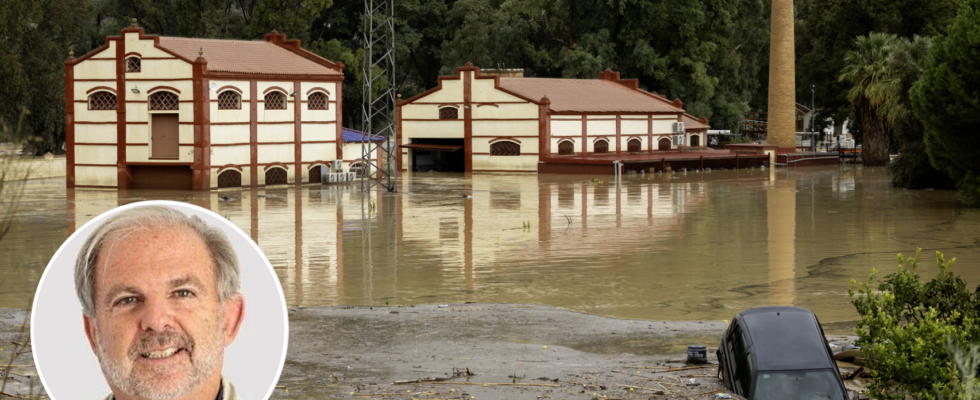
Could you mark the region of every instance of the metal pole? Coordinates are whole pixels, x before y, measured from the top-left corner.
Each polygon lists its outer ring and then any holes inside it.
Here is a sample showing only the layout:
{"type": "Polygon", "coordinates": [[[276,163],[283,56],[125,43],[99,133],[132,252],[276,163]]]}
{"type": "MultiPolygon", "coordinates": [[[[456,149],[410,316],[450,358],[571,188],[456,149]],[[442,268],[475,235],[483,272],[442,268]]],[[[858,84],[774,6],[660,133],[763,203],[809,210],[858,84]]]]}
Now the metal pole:
{"type": "Polygon", "coordinates": [[[814,131],[813,126],[816,112],[815,107],[815,85],[811,84],[811,112],[810,123],[811,141],[811,145],[814,151],[816,150],[815,141],[814,131]]]}
{"type": "Polygon", "coordinates": [[[363,191],[370,191],[378,185],[390,192],[396,191],[397,172],[396,163],[397,143],[394,143],[396,125],[395,116],[395,103],[396,95],[394,55],[395,51],[394,22],[394,0],[364,0],[365,7],[363,40],[364,44],[363,70],[362,137],[362,167],[361,186],[363,191]]]}

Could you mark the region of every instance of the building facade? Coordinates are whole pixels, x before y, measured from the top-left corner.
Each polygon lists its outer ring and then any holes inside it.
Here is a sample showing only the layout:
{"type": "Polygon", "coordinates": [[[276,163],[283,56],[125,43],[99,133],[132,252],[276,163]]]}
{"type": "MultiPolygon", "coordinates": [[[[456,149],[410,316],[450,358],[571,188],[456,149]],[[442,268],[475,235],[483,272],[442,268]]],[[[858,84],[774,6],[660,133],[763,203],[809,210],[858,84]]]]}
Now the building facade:
{"type": "Polygon", "coordinates": [[[118,36],[107,37],[105,45],[76,60],[72,55],[65,63],[67,186],[130,189],[156,188],[205,190],[228,187],[254,187],[319,181],[320,170],[341,157],[342,94],[343,64],[330,61],[302,49],[300,43],[274,31],[260,41],[248,41],[148,36],[135,22],[118,36]]]}
{"type": "Polygon", "coordinates": [[[663,96],[638,89],[638,80],[621,80],[618,73],[606,69],[595,79],[524,78],[512,74],[490,75],[469,64],[457,70],[456,76],[440,77],[438,87],[396,104],[397,134],[396,143],[400,146],[399,171],[510,171],[533,172],[538,170],[539,163],[581,157],[677,151],[680,146],[703,146],[708,128],[708,119],[698,119],[685,113],[681,100],[669,101],[663,96]]]}

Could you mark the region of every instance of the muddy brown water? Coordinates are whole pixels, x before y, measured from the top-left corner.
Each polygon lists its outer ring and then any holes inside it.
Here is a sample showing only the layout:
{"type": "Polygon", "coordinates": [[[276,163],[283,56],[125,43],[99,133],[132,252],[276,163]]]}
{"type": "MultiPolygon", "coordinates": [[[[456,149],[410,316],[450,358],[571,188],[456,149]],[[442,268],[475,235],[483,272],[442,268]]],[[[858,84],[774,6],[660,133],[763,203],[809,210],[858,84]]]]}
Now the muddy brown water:
{"type": "Polygon", "coordinates": [[[289,305],[398,305],[469,302],[542,304],[611,317],[654,320],[724,320],[749,307],[780,304],[811,308],[831,332],[849,332],[857,316],[847,294],[849,279],[866,280],[873,267],[885,274],[896,271],[896,253],[908,255],[923,247],[920,272],[925,278],[936,274],[935,250],[958,259],[953,268],[972,287],[980,282],[980,212],[963,208],[954,191],[915,191],[892,188],[885,169],[853,166],[844,173],[835,167],[697,172],[626,176],[618,186],[611,177],[571,176],[523,174],[454,174],[418,173],[401,176],[399,194],[362,194],[356,186],[342,184],[207,192],[122,191],[82,189],[66,190],[63,179],[28,181],[10,233],[0,244],[0,307],[26,308],[48,260],[70,233],[94,217],[121,204],[150,199],[169,199],[199,204],[229,218],[257,242],[275,267],[289,305]]]}

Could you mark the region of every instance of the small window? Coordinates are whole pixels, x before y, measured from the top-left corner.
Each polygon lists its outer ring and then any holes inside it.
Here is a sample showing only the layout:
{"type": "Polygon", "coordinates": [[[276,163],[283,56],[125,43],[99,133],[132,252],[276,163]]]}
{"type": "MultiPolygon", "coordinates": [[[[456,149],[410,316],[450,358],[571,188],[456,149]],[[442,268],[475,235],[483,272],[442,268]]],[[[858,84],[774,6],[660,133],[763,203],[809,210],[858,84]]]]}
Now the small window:
{"type": "Polygon", "coordinates": [[[271,168],[265,172],[265,185],[287,184],[287,173],[285,169],[277,167],[273,167],[275,168],[271,168]]]}
{"type": "Polygon", "coordinates": [[[439,119],[449,119],[454,120],[458,119],[458,109],[454,107],[444,107],[439,109],[439,119]]]}
{"type": "Polygon", "coordinates": [[[309,183],[321,183],[321,172],[322,170],[320,165],[318,165],[309,169],[308,173],[308,177],[309,183]]]}
{"type": "Polygon", "coordinates": [[[319,92],[311,94],[308,100],[308,110],[328,110],[328,99],[325,93],[319,92]]]}
{"type": "Polygon", "coordinates": [[[492,143],[490,146],[490,152],[492,156],[520,156],[520,146],[518,143],[506,141],[502,141],[500,142],[492,143]]]}
{"type": "Polygon", "coordinates": [[[566,140],[561,142],[558,147],[559,155],[570,155],[574,154],[574,144],[570,141],[566,140]]]}
{"type": "Polygon", "coordinates": [[[594,153],[608,153],[608,141],[604,140],[600,140],[594,143],[594,153]]]}
{"type": "Polygon", "coordinates": [[[152,94],[149,97],[149,110],[179,110],[179,98],[175,93],[163,91],[152,94]]]}
{"type": "Polygon", "coordinates": [[[231,90],[228,90],[223,92],[218,95],[218,109],[241,109],[241,98],[240,94],[231,90]]]}
{"type": "Polygon", "coordinates": [[[641,151],[641,141],[638,139],[634,138],[629,140],[627,144],[628,152],[637,152],[641,151]]]}
{"type": "Polygon", "coordinates": [[[127,68],[127,72],[141,72],[141,59],[138,57],[129,57],[126,62],[127,68]]]}
{"type": "Polygon", "coordinates": [[[110,92],[100,91],[90,95],[88,100],[89,110],[117,110],[117,99],[116,95],[110,92]]]}
{"type": "Polygon", "coordinates": [[[354,173],[358,176],[360,176],[363,170],[363,165],[360,163],[353,163],[349,168],[348,172],[354,173]]]}
{"type": "Polygon", "coordinates": [[[282,92],[274,91],[266,94],[264,100],[265,110],[283,110],[287,109],[285,96],[282,92]]]}
{"type": "Polygon", "coordinates": [[[218,175],[218,188],[240,187],[242,186],[241,181],[241,173],[238,171],[233,169],[229,169],[222,172],[218,175]]]}

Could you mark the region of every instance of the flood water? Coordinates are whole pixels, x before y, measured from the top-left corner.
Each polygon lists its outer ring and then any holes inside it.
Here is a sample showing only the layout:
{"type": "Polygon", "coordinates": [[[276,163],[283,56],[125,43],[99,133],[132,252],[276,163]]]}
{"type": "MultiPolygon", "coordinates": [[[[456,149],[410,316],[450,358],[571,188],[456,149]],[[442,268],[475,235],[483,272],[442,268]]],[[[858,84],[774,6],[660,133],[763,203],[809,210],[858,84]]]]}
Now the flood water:
{"type": "Polygon", "coordinates": [[[980,282],[980,212],[963,208],[954,191],[914,191],[892,188],[885,169],[854,166],[842,174],[836,167],[698,172],[626,176],[618,186],[611,177],[567,176],[524,174],[459,174],[415,173],[400,177],[398,194],[362,194],[357,187],[345,184],[254,190],[203,192],[124,191],[83,189],[65,190],[63,179],[30,181],[10,234],[0,243],[0,307],[25,308],[49,259],[69,234],[95,216],[121,204],[150,199],[169,199],[199,204],[229,218],[258,243],[275,267],[289,305],[365,305],[475,302],[543,304],[600,315],[632,319],[677,320],[729,319],[740,310],[765,305],[794,305],[812,309],[830,331],[848,331],[857,317],[847,293],[849,279],[866,280],[873,267],[885,274],[896,271],[896,253],[910,254],[923,247],[921,274],[930,278],[936,273],[935,250],[958,259],[953,268],[972,287],[980,282]],[[377,205],[373,211],[367,204],[370,197],[377,205]]]}

